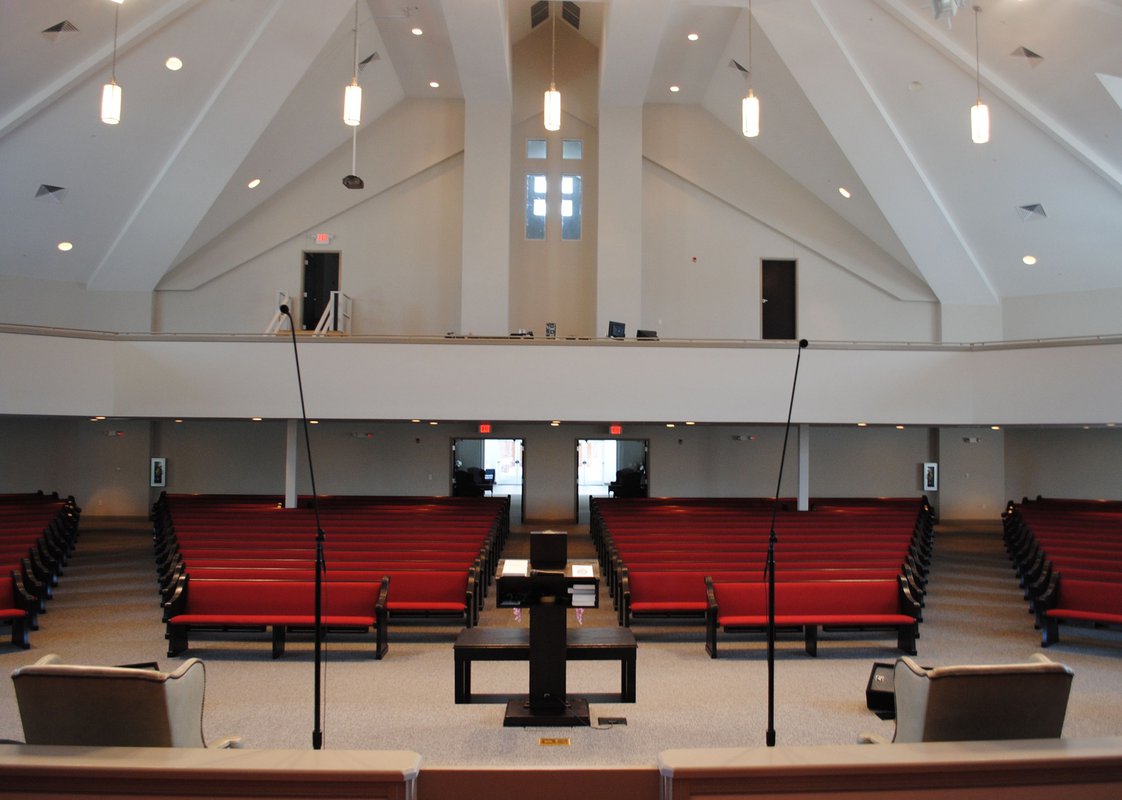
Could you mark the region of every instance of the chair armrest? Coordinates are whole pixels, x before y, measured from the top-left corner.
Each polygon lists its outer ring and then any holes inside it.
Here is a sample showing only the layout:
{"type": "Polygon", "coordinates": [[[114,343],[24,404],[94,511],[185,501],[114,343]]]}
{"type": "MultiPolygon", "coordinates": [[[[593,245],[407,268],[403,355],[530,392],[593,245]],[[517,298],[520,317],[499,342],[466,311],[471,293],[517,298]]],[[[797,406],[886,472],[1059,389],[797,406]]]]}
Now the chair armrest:
{"type": "Polygon", "coordinates": [[[172,617],[184,612],[186,608],[189,577],[185,574],[177,582],[168,599],[162,604],[164,611],[163,621],[166,622],[172,617]]]}
{"type": "Polygon", "coordinates": [[[213,742],[206,746],[209,748],[218,749],[241,749],[243,746],[243,737],[237,736],[224,737],[213,742]]]}
{"type": "Polygon", "coordinates": [[[631,598],[630,577],[625,567],[621,574],[617,600],[619,624],[624,627],[629,627],[630,621],[630,606],[631,598]]]}
{"type": "Polygon", "coordinates": [[[890,743],[889,740],[880,735],[865,733],[860,733],[857,738],[857,744],[886,744],[890,743]]]}

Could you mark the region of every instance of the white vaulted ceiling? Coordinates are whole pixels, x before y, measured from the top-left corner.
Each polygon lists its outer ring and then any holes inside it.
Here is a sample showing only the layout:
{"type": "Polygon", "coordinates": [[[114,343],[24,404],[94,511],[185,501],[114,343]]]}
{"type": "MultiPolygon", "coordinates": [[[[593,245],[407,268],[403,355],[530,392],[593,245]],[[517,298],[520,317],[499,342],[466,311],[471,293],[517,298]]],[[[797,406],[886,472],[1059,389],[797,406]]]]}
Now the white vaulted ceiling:
{"type": "MultiPolygon", "coordinates": [[[[990,304],[1011,297],[1122,288],[1122,0],[980,0],[981,92],[992,113],[993,141],[979,147],[969,139],[969,109],[975,98],[974,14],[969,6],[936,19],[930,0],[753,0],[752,84],[763,105],[763,134],[749,144],[875,243],[943,303],[990,304]],[[1038,259],[1031,269],[1021,262],[1026,253],[1038,259]]],[[[153,291],[172,270],[328,155],[350,143],[351,131],[339,119],[341,93],[352,67],[353,0],[127,0],[120,8],[117,78],[125,93],[122,124],[108,127],[98,120],[99,87],[109,78],[115,5],[107,0],[0,0],[0,275],[80,283],[90,290],[153,291]],[[185,62],[177,73],[163,67],[169,55],[185,62]],[[61,239],[76,243],[71,254],[55,250],[61,239]],[[65,22],[77,30],[49,31],[65,22]]],[[[747,0],[591,0],[581,3],[581,35],[600,50],[600,105],[693,104],[735,130],[746,79],[730,62],[747,63],[747,0]]],[[[362,70],[365,126],[410,96],[502,104],[511,98],[511,44],[530,34],[530,0],[359,0],[359,60],[375,57],[362,70]]]]}

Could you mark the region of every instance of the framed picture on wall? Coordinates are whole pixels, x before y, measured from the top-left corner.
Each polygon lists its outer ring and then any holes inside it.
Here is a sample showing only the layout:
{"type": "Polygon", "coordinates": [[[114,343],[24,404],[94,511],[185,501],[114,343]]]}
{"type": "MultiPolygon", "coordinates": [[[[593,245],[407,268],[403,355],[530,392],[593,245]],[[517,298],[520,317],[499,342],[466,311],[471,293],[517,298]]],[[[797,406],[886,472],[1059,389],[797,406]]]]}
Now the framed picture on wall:
{"type": "Polygon", "coordinates": [[[150,473],[150,487],[166,487],[166,458],[151,458],[150,473]]]}
{"type": "Polygon", "coordinates": [[[938,491],[938,464],[935,462],[925,462],[923,465],[923,491],[938,491]]]}

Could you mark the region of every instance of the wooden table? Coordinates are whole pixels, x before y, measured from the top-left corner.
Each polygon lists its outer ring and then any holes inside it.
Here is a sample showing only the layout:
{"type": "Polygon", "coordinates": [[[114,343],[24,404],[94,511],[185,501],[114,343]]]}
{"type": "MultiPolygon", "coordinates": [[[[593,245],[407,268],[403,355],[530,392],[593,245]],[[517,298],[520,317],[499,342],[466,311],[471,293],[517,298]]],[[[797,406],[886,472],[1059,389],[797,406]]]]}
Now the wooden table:
{"type": "MultiPolygon", "coordinates": [[[[455,675],[455,703],[468,703],[472,702],[471,683],[471,665],[474,660],[493,661],[528,661],[530,657],[529,630],[521,627],[499,628],[477,627],[463,630],[458,636],[454,645],[455,675]]],[[[567,661],[617,660],[621,662],[620,702],[635,703],[637,646],[633,633],[628,629],[620,627],[576,627],[567,630],[566,657],[567,661]]]]}

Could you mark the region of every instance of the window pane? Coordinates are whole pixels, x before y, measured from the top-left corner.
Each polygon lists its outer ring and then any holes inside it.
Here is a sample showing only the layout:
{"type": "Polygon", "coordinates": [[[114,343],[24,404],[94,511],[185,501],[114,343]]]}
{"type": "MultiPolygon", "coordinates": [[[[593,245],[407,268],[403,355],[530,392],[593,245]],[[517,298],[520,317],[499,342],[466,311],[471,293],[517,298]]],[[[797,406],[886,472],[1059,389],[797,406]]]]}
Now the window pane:
{"type": "Polygon", "coordinates": [[[583,141],[580,139],[564,139],[562,143],[562,158],[568,160],[578,160],[583,158],[583,141]]]}
{"type": "Polygon", "coordinates": [[[582,196],[581,175],[567,175],[562,177],[562,185],[571,187],[571,191],[565,193],[562,202],[562,240],[579,240],[581,236],[582,196]]]}
{"type": "Polygon", "coordinates": [[[563,176],[562,179],[562,189],[561,187],[562,196],[566,197],[572,195],[574,187],[573,176],[563,176]]]}
{"type": "Polygon", "coordinates": [[[544,175],[527,174],[526,179],[525,220],[525,235],[527,239],[538,240],[545,240],[546,223],[545,214],[546,210],[545,189],[546,181],[544,175]],[[536,190],[540,183],[541,191],[536,190]]]}
{"type": "Polygon", "coordinates": [[[526,155],[527,159],[545,159],[547,156],[547,140],[543,139],[528,139],[526,155]]]}

